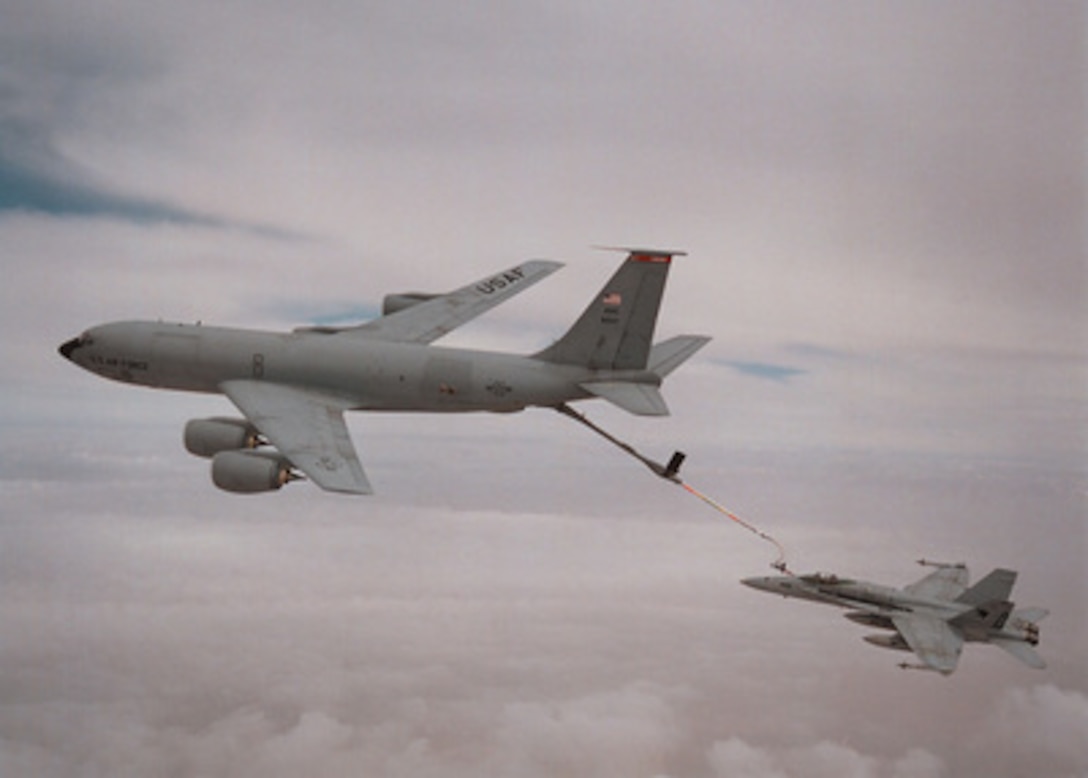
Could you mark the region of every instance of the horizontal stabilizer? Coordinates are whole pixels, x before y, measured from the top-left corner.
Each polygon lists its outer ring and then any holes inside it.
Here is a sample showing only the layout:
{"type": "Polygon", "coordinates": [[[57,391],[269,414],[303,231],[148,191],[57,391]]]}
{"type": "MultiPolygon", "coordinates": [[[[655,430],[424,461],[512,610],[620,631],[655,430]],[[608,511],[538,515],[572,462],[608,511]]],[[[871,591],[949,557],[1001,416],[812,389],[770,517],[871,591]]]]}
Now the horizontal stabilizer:
{"type": "Polygon", "coordinates": [[[990,641],[1004,650],[1022,662],[1035,669],[1045,669],[1046,664],[1042,657],[1027,643],[1023,641],[999,638],[995,638],[990,641]]]}
{"type": "Polygon", "coordinates": [[[587,382],[579,385],[585,390],[612,403],[630,413],[642,416],[668,416],[669,411],[664,399],[657,387],[651,384],[611,381],[587,382]]]}
{"type": "Polygon", "coordinates": [[[711,340],[710,336],[692,335],[681,335],[653,345],[649,355],[647,367],[650,371],[662,378],[667,376],[711,340]]]}
{"type": "Polygon", "coordinates": [[[1028,607],[1026,608],[1018,609],[1013,612],[1010,618],[1014,623],[1018,622],[1036,624],[1044,619],[1050,613],[1047,609],[1040,607],[1028,607]]]}

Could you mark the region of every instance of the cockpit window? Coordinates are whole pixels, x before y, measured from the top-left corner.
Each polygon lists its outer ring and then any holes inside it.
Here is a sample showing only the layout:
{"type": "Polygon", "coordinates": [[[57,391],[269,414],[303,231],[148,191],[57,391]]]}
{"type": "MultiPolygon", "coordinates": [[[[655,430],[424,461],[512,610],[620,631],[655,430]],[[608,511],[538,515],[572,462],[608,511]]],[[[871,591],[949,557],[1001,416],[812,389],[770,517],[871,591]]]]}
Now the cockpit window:
{"type": "Polygon", "coordinates": [[[803,576],[803,580],[810,583],[818,585],[828,585],[847,584],[852,583],[852,580],[841,578],[833,574],[825,573],[817,573],[807,576],[803,576]]]}

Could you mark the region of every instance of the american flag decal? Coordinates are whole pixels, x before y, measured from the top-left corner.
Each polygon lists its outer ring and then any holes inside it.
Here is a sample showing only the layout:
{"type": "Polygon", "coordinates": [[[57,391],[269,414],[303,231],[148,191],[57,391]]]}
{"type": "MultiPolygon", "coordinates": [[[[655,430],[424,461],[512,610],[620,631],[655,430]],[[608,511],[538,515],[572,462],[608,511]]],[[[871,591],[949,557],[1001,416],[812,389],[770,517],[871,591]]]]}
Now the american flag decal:
{"type": "Polygon", "coordinates": [[[622,301],[622,297],[619,293],[611,292],[604,295],[602,299],[602,304],[606,306],[617,307],[621,305],[622,301]]]}

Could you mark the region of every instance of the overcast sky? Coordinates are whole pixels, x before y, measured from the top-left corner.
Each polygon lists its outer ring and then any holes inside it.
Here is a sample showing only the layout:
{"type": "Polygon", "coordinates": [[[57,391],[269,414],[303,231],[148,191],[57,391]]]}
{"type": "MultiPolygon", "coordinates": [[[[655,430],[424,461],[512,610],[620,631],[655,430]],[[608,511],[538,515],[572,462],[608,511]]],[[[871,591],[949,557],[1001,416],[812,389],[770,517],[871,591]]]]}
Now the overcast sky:
{"type": "Polygon", "coordinates": [[[810,776],[1088,776],[1088,284],[1085,261],[1085,16],[1081,3],[505,3],[65,2],[0,0],[0,431],[0,772],[5,775],[810,776]],[[682,448],[687,480],[782,540],[794,570],[824,569],[900,586],[921,576],[919,556],[1018,570],[1017,603],[1050,607],[1040,648],[1050,668],[1033,672],[993,647],[969,646],[951,678],[895,669],[903,655],[872,648],[836,610],[762,596],[737,581],[768,572],[775,550],[549,410],[503,416],[354,415],[348,423],[378,495],[348,500],[300,483],[276,494],[246,499],[219,493],[179,440],[186,419],[231,412],[227,400],[111,385],[63,362],[55,346],[93,323],[145,317],[277,328],[371,318],[387,291],[444,291],[531,257],[565,261],[562,272],[439,343],[528,352],[560,336],[620,260],[594,244],[678,248],[657,334],[708,333],[715,340],[668,381],[669,419],[645,420],[590,402],[589,415],[659,460],[682,448]]]}

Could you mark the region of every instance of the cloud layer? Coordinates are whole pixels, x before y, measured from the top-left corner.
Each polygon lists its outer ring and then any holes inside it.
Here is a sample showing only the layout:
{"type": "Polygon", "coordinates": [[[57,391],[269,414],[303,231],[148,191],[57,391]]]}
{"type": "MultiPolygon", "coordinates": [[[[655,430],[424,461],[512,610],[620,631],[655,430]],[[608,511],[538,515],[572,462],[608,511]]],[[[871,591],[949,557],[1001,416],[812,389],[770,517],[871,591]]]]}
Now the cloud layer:
{"type": "MultiPolygon", "coordinates": [[[[377,466],[387,493],[361,503],[301,490],[255,500],[226,498],[203,485],[204,465],[171,448],[177,431],[163,423],[89,469],[74,462],[113,434],[102,428],[67,442],[70,454],[27,437],[19,442],[46,462],[18,476],[5,464],[4,587],[0,728],[6,769],[54,775],[157,771],[213,775],[369,772],[388,775],[561,774],[939,776],[982,770],[992,775],[1073,775],[1084,766],[1083,620],[1076,616],[1085,596],[1058,567],[1084,552],[1047,542],[1037,524],[1017,521],[1023,502],[1044,515],[1071,512],[1077,501],[1049,476],[1011,470],[955,475],[890,461],[823,463],[808,459],[795,471],[778,457],[735,460],[732,475],[713,483],[786,541],[795,566],[815,563],[890,583],[911,580],[910,557],[944,553],[983,563],[1013,559],[1022,572],[1018,601],[1053,607],[1041,648],[1052,667],[1039,677],[990,647],[970,647],[952,679],[895,670],[896,657],[862,643],[859,630],[834,611],[767,599],[736,584],[736,578],[764,570],[773,552],[673,487],[619,462],[583,486],[560,470],[553,478],[581,496],[574,503],[553,488],[537,493],[520,463],[489,460],[490,481],[470,472],[468,488],[457,496],[466,471],[417,458],[414,482],[426,488],[407,492],[393,469],[377,466]],[[978,525],[956,514],[976,510],[1007,536],[978,545],[978,525]]],[[[450,453],[478,438],[469,430],[445,440],[403,427],[367,438],[394,460],[416,454],[396,441],[408,437],[450,453]]],[[[586,472],[599,450],[571,452],[586,472]]],[[[1060,535],[1073,540],[1079,519],[1060,535]]]]}

